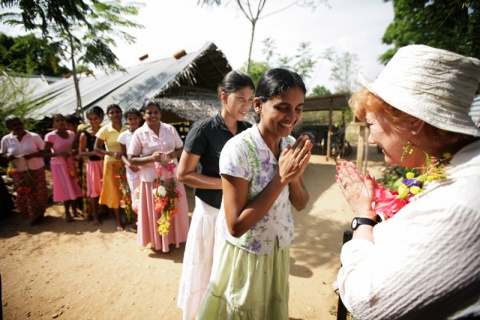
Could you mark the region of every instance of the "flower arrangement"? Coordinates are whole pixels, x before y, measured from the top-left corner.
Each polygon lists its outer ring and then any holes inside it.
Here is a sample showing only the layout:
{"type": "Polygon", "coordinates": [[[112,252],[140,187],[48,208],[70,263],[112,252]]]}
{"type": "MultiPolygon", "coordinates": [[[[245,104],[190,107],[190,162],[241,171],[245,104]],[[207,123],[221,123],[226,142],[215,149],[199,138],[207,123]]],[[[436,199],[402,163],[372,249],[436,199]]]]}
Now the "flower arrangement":
{"type": "Polygon", "coordinates": [[[182,195],[178,188],[177,188],[175,179],[171,178],[166,181],[161,179],[162,171],[166,170],[173,174],[176,164],[172,161],[166,163],[160,162],[155,162],[155,168],[157,172],[157,177],[154,181],[155,185],[153,191],[155,211],[160,214],[160,218],[157,221],[159,234],[163,236],[168,235],[171,218],[178,213],[177,204],[182,195]]]}
{"type": "Polygon", "coordinates": [[[126,168],[122,167],[119,170],[119,174],[114,177],[119,179],[120,189],[122,192],[122,197],[121,204],[124,208],[128,224],[129,223],[130,223],[132,219],[132,206],[131,193],[127,182],[125,169],[126,168]]]}
{"type": "MultiPolygon", "coordinates": [[[[388,190],[384,185],[378,184],[374,192],[375,202],[373,210],[383,220],[393,217],[397,212],[410,202],[410,199],[416,195],[424,191],[426,186],[433,181],[446,178],[446,166],[444,165],[452,156],[448,153],[444,153],[442,158],[438,160],[435,164],[432,164],[431,158],[424,150],[423,152],[426,158],[426,165],[421,174],[417,174],[417,170],[413,169],[407,172],[398,185],[396,190],[388,190]]],[[[402,159],[405,155],[412,154],[414,145],[409,143],[404,148],[402,159]]]]}
{"type": "Polygon", "coordinates": [[[27,195],[35,193],[35,184],[33,176],[31,171],[28,167],[26,171],[18,171],[15,167],[12,162],[10,162],[7,169],[7,173],[14,181],[18,181],[18,185],[17,192],[19,194],[23,194],[27,195]]]}

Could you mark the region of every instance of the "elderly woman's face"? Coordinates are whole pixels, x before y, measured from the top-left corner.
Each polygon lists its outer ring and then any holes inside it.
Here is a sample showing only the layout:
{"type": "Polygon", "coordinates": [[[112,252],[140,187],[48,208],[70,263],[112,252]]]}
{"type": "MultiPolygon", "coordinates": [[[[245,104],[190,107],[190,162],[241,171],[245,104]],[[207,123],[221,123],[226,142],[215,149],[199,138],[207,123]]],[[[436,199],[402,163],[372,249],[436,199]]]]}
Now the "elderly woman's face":
{"type": "Polygon", "coordinates": [[[392,130],[387,118],[383,112],[369,112],[367,111],[365,120],[369,129],[368,143],[373,144],[377,144],[382,150],[385,156],[385,161],[389,164],[400,164],[403,166],[408,166],[406,157],[402,163],[401,159],[403,151],[403,146],[406,145],[407,141],[402,135],[392,130]]]}

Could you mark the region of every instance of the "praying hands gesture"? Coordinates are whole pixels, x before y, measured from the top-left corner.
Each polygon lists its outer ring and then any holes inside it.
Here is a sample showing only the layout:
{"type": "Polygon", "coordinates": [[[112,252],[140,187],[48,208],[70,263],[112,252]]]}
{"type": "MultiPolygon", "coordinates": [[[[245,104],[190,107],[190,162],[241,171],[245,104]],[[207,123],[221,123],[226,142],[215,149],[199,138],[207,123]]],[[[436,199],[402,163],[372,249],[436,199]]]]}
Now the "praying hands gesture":
{"type": "Polygon", "coordinates": [[[373,177],[372,177],[367,173],[364,177],[359,171],[357,167],[352,162],[340,161],[336,167],[338,174],[335,178],[343,194],[353,211],[356,217],[363,217],[375,220],[376,215],[372,209],[375,200],[374,195],[374,191],[376,187],[376,183],[373,177]]]}
{"type": "Polygon", "coordinates": [[[282,182],[286,182],[290,183],[291,181],[299,178],[303,173],[309,161],[311,156],[310,152],[313,146],[308,136],[300,136],[292,146],[288,146],[282,153],[279,159],[279,173],[282,182]]]}

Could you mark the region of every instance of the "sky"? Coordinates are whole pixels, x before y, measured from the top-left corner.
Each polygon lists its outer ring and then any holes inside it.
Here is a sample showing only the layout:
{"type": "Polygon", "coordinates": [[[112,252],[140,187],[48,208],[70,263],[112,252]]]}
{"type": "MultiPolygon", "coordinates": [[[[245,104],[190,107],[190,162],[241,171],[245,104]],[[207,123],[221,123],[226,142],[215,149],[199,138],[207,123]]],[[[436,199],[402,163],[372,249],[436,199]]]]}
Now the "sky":
{"type": "MultiPolygon", "coordinates": [[[[358,63],[362,73],[373,79],[383,67],[378,61],[378,57],[390,47],[382,44],[381,39],[387,27],[394,19],[393,5],[391,1],[386,3],[382,0],[328,0],[327,5],[320,4],[316,9],[294,6],[259,20],[256,26],[252,57],[256,61],[265,61],[266,57],[262,52],[264,39],[268,37],[275,40],[279,56],[294,56],[301,42],[310,42],[313,57],[318,61],[311,78],[305,81],[308,89],[318,85],[323,85],[333,91],[335,84],[329,78],[332,65],[328,61],[319,58],[327,48],[333,47],[338,53],[347,52],[358,55],[358,63]]],[[[197,5],[197,0],[143,0],[144,6],[134,21],[144,25],[145,29],[137,30],[132,29],[129,33],[137,37],[137,41],[134,45],[118,44],[118,48],[114,51],[124,67],[139,63],[138,57],[148,53],[150,59],[169,57],[183,48],[188,52],[196,51],[207,42],[212,41],[225,54],[233,69],[238,70],[246,64],[251,34],[251,24],[237,6],[234,0],[223,0],[221,5],[212,7],[197,5]]],[[[270,13],[291,4],[293,0],[268,0],[262,15],[270,13]]]]}
{"type": "MultiPolygon", "coordinates": [[[[381,43],[381,39],[387,27],[393,20],[393,5],[391,1],[386,3],[382,0],[328,0],[327,5],[321,4],[315,9],[296,6],[292,6],[285,10],[260,19],[256,26],[252,55],[254,61],[265,61],[266,57],[262,52],[264,39],[268,37],[275,40],[279,56],[294,56],[301,42],[310,42],[312,57],[318,61],[311,78],[305,81],[309,90],[318,85],[323,85],[334,92],[335,84],[330,79],[331,64],[326,60],[319,58],[327,48],[333,47],[338,53],[348,52],[358,57],[357,65],[361,68],[360,72],[373,79],[380,71],[382,67],[377,58],[390,47],[381,43]]],[[[183,49],[188,52],[196,51],[208,42],[212,42],[224,53],[233,69],[238,70],[246,64],[251,34],[251,24],[237,6],[234,0],[223,0],[221,5],[212,7],[197,5],[197,0],[135,0],[145,4],[133,20],[143,25],[145,29],[127,29],[128,33],[138,38],[135,44],[129,44],[119,41],[113,50],[122,66],[126,67],[141,63],[138,58],[146,54],[150,55],[147,61],[170,57],[176,52],[183,49]]],[[[262,16],[291,4],[294,0],[268,0],[266,4],[262,16]]],[[[0,31],[6,31],[3,26],[0,31]]]]}

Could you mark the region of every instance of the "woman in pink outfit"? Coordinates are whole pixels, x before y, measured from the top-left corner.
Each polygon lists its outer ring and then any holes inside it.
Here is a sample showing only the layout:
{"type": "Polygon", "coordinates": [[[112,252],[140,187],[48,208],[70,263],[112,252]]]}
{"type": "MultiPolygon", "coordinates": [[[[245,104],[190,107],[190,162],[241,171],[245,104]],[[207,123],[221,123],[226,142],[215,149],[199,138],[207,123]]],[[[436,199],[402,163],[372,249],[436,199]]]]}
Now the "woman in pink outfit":
{"type": "Polygon", "coordinates": [[[54,202],[64,202],[66,222],[72,222],[73,218],[69,208],[72,207],[73,215],[77,216],[76,209],[75,200],[83,194],[76,180],[74,160],[72,153],[72,146],[76,134],[71,131],[67,130],[65,116],[56,113],[53,117],[53,124],[56,130],[45,135],[45,157],[50,157],[50,167],[53,183],[53,198],[54,202]]]}
{"type": "Polygon", "coordinates": [[[102,108],[98,106],[92,106],[86,113],[87,118],[91,126],[80,134],[80,146],[79,148],[81,157],[88,157],[85,176],[86,178],[87,196],[89,200],[90,208],[93,218],[93,225],[98,226],[102,224],[98,218],[98,203],[102,188],[103,170],[104,164],[103,155],[95,151],[94,148],[97,133],[100,129],[104,116],[104,112],[102,108]]]}
{"type": "Polygon", "coordinates": [[[185,191],[183,184],[177,182],[177,188],[181,195],[176,205],[178,213],[172,216],[168,230],[168,233],[161,235],[158,230],[158,223],[161,213],[155,210],[153,190],[158,185],[153,181],[158,177],[167,184],[174,179],[176,182],[176,167],[178,163],[177,159],[183,151],[183,143],[174,127],[161,122],[161,109],[155,101],[147,101],[142,111],[146,123],[134,132],[127,151],[129,159],[132,165],[141,166],[141,181],[139,199],[137,240],[138,245],[144,247],[150,242],[153,250],[160,250],[164,252],[169,252],[169,245],[174,243],[178,249],[180,243],[186,242],[189,227],[188,208],[185,191]],[[162,175],[157,176],[160,170],[162,175]]]}

